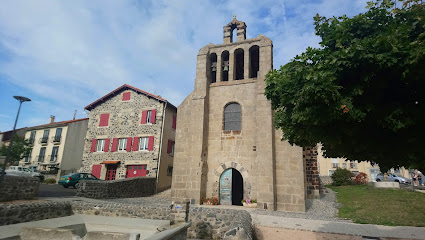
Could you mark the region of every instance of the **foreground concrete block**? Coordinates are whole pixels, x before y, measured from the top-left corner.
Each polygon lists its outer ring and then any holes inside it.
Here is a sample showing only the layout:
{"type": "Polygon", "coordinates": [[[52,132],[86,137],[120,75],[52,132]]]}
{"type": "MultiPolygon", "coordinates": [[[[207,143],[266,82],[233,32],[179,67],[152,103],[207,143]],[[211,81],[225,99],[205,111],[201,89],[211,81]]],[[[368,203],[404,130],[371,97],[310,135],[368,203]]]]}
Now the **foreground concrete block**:
{"type": "Polygon", "coordinates": [[[123,233],[103,232],[88,232],[86,236],[82,239],[85,240],[139,240],[140,238],[140,234],[134,233],[123,233]]]}
{"type": "Polygon", "coordinates": [[[65,240],[77,240],[81,239],[79,236],[75,235],[74,230],[70,229],[62,229],[42,228],[31,227],[27,228],[24,228],[24,229],[20,236],[22,240],[54,240],[58,239],[65,240]]]}
{"type": "Polygon", "coordinates": [[[400,187],[400,186],[399,182],[375,182],[374,185],[377,188],[395,188],[399,189],[400,187]]]}

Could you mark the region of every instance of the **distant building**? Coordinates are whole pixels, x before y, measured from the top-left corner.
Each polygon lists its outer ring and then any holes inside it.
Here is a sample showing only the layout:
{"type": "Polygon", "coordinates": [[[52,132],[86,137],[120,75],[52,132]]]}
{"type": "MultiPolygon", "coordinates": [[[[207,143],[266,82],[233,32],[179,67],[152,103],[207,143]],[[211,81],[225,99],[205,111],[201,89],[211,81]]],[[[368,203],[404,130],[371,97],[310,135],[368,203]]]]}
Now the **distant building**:
{"type": "MultiPolygon", "coordinates": [[[[368,161],[361,161],[361,162],[354,160],[348,160],[345,158],[334,158],[324,157],[321,149],[321,145],[319,143],[318,148],[318,157],[317,155],[320,176],[331,176],[337,168],[341,168],[350,170],[353,174],[357,175],[360,172],[366,173],[368,178],[368,182],[375,182],[377,176],[381,171],[378,164],[373,164],[368,161]]],[[[390,172],[394,173],[394,174],[408,178],[412,178],[409,174],[409,170],[402,167],[398,169],[391,169],[390,172]]]]}
{"type": "Polygon", "coordinates": [[[77,172],[81,165],[84,145],[84,139],[87,130],[88,118],[64,121],[58,122],[54,122],[54,116],[51,116],[49,124],[42,125],[26,128],[25,138],[29,140],[32,144],[32,152],[20,162],[20,165],[37,169],[42,173],[46,175],[46,178],[53,178],[57,180],[58,177],[73,172],[77,172]]]}
{"type": "Polygon", "coordinates": [[[105,180],[109,180],[148,176],[157,178],[157,187],[159,191],[170,187],[173,168],[174,147],[177,111],[176,107],[163,98],[144,91],[129,85],[125,84],[85,107],[90,112],[88,129],[86,137],[84,150],[82,172],[90,172],[97,177],[105,180]]]}
{"type": "MultiPolygon", "coordinates": [[[[11,131],[1,132],[0,133],[0,147],[2,147],[4,145],[8,146],[10,142],[12,135],[12,129],[11,131]]],[[[22,138],[25,136],[26,128],[25,126],[24,128],[16,129],[15,132],[16,136],[18,136],[22,138]]],[[[3,165],[1,164],[4,164],[5,156],[0,156],[0,160],[1,168],[3,165]]]]}

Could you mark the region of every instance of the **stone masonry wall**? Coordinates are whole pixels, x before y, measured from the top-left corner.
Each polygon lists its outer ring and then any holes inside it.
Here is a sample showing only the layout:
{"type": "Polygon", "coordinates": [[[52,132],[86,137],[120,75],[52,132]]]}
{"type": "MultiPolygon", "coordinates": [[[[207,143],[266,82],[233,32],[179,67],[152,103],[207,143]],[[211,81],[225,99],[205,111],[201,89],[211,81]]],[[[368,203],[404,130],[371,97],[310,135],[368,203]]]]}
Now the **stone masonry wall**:
{"type": "Polygon", "coordinates": [[[9,201],[21,199],[31,199],[37,196],[39,191],[39,178],[33,177],[29,177],[9,176],[5,175],[4,179],[0,186],[0,202],[5,201],[9,201]]]}
{"type": "Polygon", "coordinates": [[[81,181],[80,186],[77,191],[77,196],[90,198],[101,199],[121,198],[140,197],[144,197],[154,195],[155,191],[156,178],[136,177],[132,178],[118,180],[108,181],[99,181],[85,180],[81,181]]]}
{"type": "Polygon", "coordinates": [[[315,147],[304,147],[303,150],[303,156],[305,163],[306,181],[305,186],[306,184],[306,191],[307,198],[313,199],[316,198],[320,198],[320,194],[323,189],[320,185],[319,171],[318,167],[317,158],[317,148],[315,147]]]}
{"type": "Polygon", "coordinates": [[[0,225],[6,225],[40,220],[60,217],[69,216],[73,214],[70,202],[64,202],[60,201],[56,202],[52,201],[47,201],[45,202],[35,202],[16,204],[0,204],[0,225]]]}
{"type": "MultiPolygon", "coordinates": [[[[103,102],[90,111],[88,127],[84,148],[81,172],[91,172],[93,165],[98,165],[103,161],[108,160],[116,160],[120,161],[116,173],[116,179],[122,179],[126,178],[127,165],[147,165],[147,177],[156,177],[157,175],[160,146],[160,142],[164,103],[143,94],[140,94],[130,89],[115,93],[117,94],[103,102]],[[154,139],[153,151],[121,151],[111,152],[113,138],[144,137],[148,137],[153,135],[154,139]],[[109,148],[109,152],[91,152],[91,144],[93,139],[106,139],[110,138],[109,148]],[[142,111],[147,110],[153,110],[156,109],[156,121],[152,124],[141,124],[142,111]],[[105,113],[109,113],[109,124],[105,127],[99,127],[100,115],[105,113]],[[130,100],[122,102],[123,92],[131,92],[130,100]]],[[[102,164],[101,179],[105,179],[106,173],[106,165],[102,164]]]]}

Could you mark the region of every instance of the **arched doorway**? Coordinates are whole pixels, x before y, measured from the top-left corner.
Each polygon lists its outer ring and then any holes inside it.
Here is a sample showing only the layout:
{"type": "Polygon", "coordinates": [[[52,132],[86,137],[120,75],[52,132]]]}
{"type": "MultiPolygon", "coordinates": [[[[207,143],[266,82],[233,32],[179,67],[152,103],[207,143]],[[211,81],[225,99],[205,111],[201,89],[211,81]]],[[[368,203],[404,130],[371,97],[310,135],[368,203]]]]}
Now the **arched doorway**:
{"type": "Polygon", "coordinates": [[[225,205],[242,205],[241,200],[242,202],[243,196],[243,178],[239,171],[233,168],[230,168],[225,170],[222,174],[220,178],[220,196],[219,194],[220,200],[220,204],[225,205]]]}

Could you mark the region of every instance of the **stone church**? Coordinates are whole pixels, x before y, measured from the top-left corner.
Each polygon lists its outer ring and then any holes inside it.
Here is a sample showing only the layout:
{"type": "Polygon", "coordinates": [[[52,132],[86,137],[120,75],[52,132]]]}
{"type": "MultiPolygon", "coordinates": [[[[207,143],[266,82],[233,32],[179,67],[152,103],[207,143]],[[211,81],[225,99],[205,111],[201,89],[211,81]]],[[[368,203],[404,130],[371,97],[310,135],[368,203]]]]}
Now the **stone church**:
{"type": "Polygon", "coordinates": [[[273,67],[273,45],[270,39],[262,35],[246,40],[246,23],[237,20],[235,16],[230,23],[223,27],[223,44],[211,44],[202,47],[197,56],[196,76],[194,89],[178,108],[179,116],[177,124],[175,153],[171,195],[174,201],[189,201],[194,204],[200,204],[202,198],[217,197],[221,205],[241,205],[241,199],[256,199],[258,208],[271,210],[305,212],[305,198],[319,198],[319,183],[315,148],[304,148],[290,145],[287,141],[281,141],[282,132],[274,128],[271,104],[264,95],[265,83],[265,76],[273,67]],[[233,32],[236,28],[236,42],[233,42],[233,32]]]}

